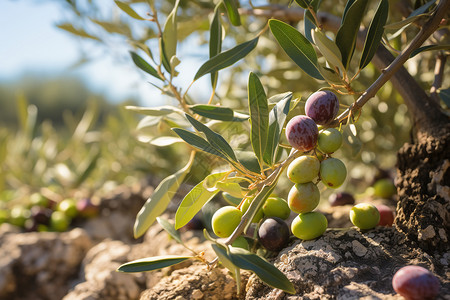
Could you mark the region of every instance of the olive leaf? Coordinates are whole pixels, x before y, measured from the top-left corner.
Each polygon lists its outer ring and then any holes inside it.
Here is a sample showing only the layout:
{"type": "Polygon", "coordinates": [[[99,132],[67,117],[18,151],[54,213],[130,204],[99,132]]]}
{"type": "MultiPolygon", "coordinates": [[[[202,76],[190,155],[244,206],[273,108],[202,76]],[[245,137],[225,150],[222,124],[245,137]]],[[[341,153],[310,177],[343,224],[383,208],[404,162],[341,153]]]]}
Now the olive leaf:
{"type": "MultiPolygon", "coordinates": [[[[220,15],[218,7],[216,7],[212,21],[210,27],[210,31],[209,54],[209,59],[215,56],[221,52],[222,44],[222,27],[220,19],[220,15]]],[[[218,71],[214,72],[211,72],[211,83],[214,90],[216,86],[218,79],[218,71]]]]}
{"type": "Polygon", "coordinates": [[[212,105],[201,104],[197,104],[197,105],[190,106],[190,109],[195,113],[202,116],[210,119],[226,121],[233,121],[234,117],[234,113],[232,109],[229,108],[212,105]]]}
{"type": "Polygon", "coordinates": [[[145,72],[160,80],[162,80],[156,69],[152,67],[152,66],[136,53],[132,51],[130,51],[131,56],[133,61],[137,67],[138,67],[145,72]]]}
{"type": "Polygon", "coordinates": [[[292,97],[292,92],[287,92],[289,93],[280,94],[281,98],[272,109],[269,114],[268,127],[268,141],[267,141],[263,156],[264,160],[267,164],[271,166],[273,164],[275,155],[277,151],[282,130],[288,114],[292,97]]]}
{"type": "Polygon", "coordinates": [[[265,283],[273,288],[277,288],[282,290],[290,294],[295,294],[296,292],[295,287],[283,273],[273,265],[261,257],[248,251],[244,249],[235,247],[231,247],[229,253],[227,253],[229,259],[233,264],[239,268],[252,271],[265,283]]]}
{"type": "Polygon", "coordinates": [[[272,33],[282,48],[291,59],[304,71],[313,78],[324,80],[320,73],[317,66],[317,55],[311,43],[297,30],[293,27],[279,20],[271,19],[269,22],[269,26],[272,33]]]}
{"type": "Polygon", "coordinates": [[[222,52],[211,58],[202,65],[199,69],[194,77],[194,81],[205,75],[225,68],[235,63],[246,56],[248,54],[255,48],[258,42],[258,36],[256,38],[238,45],[226,51],[222,52]]]}
{"type": "Polygon", "coordinates": [[[216,195],[219,191],[218,189],[211,191],[207,190],[204,186],[204,181],[201,181],[186,195],[180,204],[177,210],[175,217],[175,229],[178,229],[184,226],[201,210],[204,205],[216,195]]]}
{"type": "Polygon", "coordinates": [[[340,50],[342,57],[342,62],[345,68],[348,68],[356,46],[356,40],[359,29],[365,10],[367,6],[368,2],[367,0],[349,0],[347,5],[346,10],[342,19],[342,23],[337,33],[335,42],[340,50]]]}
{"type": "Polygon", "coordinates": [[[146,20],[143,18],[132,9],[130,5],[124,2],[119,1],[115,0],[116,5],[124,12],[131,17],[138,20],[146,20]]]}
{"type": "Polygon", "coordinates": [[[125,263],[118,267],[117,271],[122,272],[130,273],[135,272],[141,272],[157,270],[177,264],[194,257],[190,256],[166,255],[164,256],[159,256],[144,258],[125,263]]]}
{"type": "Polygon", "coordinates": [[[254,73],[250,72],[248,83],[248,102],[250,114],[251,132],[250,138],[253,149],[259,162],[262,162],[263,154],[267,143],[268,133],[268,127],[269,115],[267,98],[263,87],[258,77],[254,73]]]}
{"type": "Polygon", "coordinates": [[[389,12],[389,4],[388,0],[381,0],[377,9],[374,17],[370,23],[361,58],[359,68],[362,69],[369,64],[373,57],[381,42],[382,37],[384,32],[384,26],[387,20],[389,12]]]}
{"type": "Polygon", "coordinates": [[[157,217],[161,215],[167,207],[187,174],[189,172],[194,160],[192,156],[191,158],[184,168],[173,174],[165,178],[157,187],[150,198],[146,202],[138,213],[135,222],[133,230],[134,236],[136,238],[142,236],[149,227],[153,224],[157,217]]]}
{"type": "Polygon", "coordinates": [[[234,26],[238,26],[241,25],[240,15],[239,14],[237,2],[236,0],[223,0],[223,2],[226,8],[228,16],[231,22],[234,26]]]}

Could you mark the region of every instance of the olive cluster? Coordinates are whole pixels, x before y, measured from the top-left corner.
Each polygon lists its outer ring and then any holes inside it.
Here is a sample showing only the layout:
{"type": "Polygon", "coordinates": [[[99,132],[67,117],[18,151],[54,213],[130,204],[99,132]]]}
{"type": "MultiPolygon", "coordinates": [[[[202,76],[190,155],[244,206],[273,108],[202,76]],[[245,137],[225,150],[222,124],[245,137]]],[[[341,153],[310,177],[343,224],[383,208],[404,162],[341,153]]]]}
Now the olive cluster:
{"type": "Polygon", "coordinates": [[[341,133],[338,129],[325,127],[338,115],[339,102],[335,94],[329,91],[319,91],[312,94],[306,101],[305,110],[306,115],[301,115],[291,118],[286,127],[286,137],[292,147],[304,153],[312,152],[309,154],[304,154],[291,162],[287,170],[287,176],[294,184],[288,195],[288,204],[291,210],[299,215],[291,223],[292,233],[297,237],[304,240],[317,238],[324,233],[328,225],[327,219],[323,214],[313,211],[318,205],[320,200],[320,193],[317,185],[320,181],[329,188],[339,188],[343,183],[348,173],[342,160],[330,156],[341,147],[343,139],[341,133]],[[324,126],[324,129],[319,130],[318,125],[324,126]]]}
{"type": "Polygon", "coordinates": [[[55,231],[60,232],[68,230],[75,219],[90,218],[96,216],[99,211],[99,206],[93,203],[90,198],[85,198],[77,200],[71,198],[67,198],[57,202],[49,199],[40,193],[37,192],[30,195],[28,201],[27,205],[16,205],[9,210],[0,209],[0,224],[5,223],[9,223],[28,231],[55,231]]]}

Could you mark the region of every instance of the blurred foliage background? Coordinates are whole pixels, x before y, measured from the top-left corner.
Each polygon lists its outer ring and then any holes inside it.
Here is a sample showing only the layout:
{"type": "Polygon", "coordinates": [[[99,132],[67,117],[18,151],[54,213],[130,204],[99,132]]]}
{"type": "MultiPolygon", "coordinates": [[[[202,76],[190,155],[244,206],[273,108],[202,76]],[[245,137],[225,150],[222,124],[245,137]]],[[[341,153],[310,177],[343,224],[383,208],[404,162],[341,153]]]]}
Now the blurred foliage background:
{"type": "Polygon", "coordinates": [[[45,189],[50,198],[63,199],[69,197],[85,197],[98,196],[120,184],[130,185],[149,176],[157,177],[167,175],[175,169],[169,161],[175,159],[178,155],[175,150],[164,150],[137,140],[133,134],[140,119],[135,113],[125,110],[123,105],[135,105],[136,101],[129,99],[119,104],[113,104],[102,96],[92,93],[79,79],[67,77],[46,77],[31,75],[14,82],[0,85],[0,167],[0,192],[1,206],[11,207],[19,203],[26,203],[30,195],[45,189]]]}

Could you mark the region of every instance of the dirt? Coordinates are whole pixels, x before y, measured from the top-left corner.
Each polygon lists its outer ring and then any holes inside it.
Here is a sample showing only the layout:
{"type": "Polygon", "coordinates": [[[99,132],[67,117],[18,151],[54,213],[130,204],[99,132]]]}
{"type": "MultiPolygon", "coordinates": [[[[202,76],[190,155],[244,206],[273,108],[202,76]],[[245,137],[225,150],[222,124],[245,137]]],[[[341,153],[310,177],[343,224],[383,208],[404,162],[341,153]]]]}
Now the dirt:
{"type": "Polygon", "coordinates": [[[413,144],[406,144],[398,151],[397,187],[399,200],[397,210],[398,217],[395,222],[400,231],[407,235],[409,239],[417,242],[420,247],[426,251],[433,251],[437,249],[442,252],[450,252],[450,131],[450,125],[446,125],[436,136],[421,136],[418,142],[413,144]]]}
{"type": "Polygon", "coordinates": [[[372,299],[402,299],[392,288],[392,278],[396,271],[406,265],[420,265],[430,270],[437,275],[442,284],[441,295],[438,299],[445,299],[444,295],[450,295],[449,266],[450,260],[450,254],[435,253],[431,256],[409,241],[393,227],[379,227],[365,232],[352,228],[337,230],[333,229],[329,230],[321,237],[312,241],[297,241],[291,246],[281,251],[273,261],[276,266],[293,282],[296,289],[296,295],[290,295],[278,290],[270,288],[254,276],[250,278],[245,299],[372,299]]]}

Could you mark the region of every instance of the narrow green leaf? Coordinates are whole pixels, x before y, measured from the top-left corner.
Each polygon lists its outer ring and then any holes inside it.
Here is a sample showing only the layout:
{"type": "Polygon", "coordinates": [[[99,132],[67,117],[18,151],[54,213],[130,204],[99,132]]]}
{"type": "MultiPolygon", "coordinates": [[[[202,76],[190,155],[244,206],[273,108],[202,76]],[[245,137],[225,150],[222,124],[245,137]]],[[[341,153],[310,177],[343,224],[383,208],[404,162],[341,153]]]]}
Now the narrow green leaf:
{"type": "Polygon", "coordinates": [[[196,105],[190,106],[190,109],[195,113],[202,116],[210,119],[226,121],[232,121],[234,117],[234,113],[232,109],[224,107],[221,107],[213,105],[208,105],[198,104],[196,105]]]}
{"type": "Polygon", "coordinates": [[[181,236],[179,232],[176,229],[173,224],[172,224],[167,220],[163,218],[159,217],[156,218],[157,221],[166,232],[176,241],[180,244],[184,245],[183,241],[181,240],[181,236]]]}
{"type": "Polygon", "coordinates": [[[258,37],[254,39],[243,43],[236,46],[213,57],[203,64],[199,69],[194,77],[194,81],[205,75],[209,73],[218,71],[231,65],[243,58],[253,50],[256,46],[258,41],[258,37]]]}
{"type": "Polygon", "coordinates": [[[207,190],[211,192],[215,191],[217,190],[216,186],[217,182],[222,180],[226,178],[230,172],[228,171],[223,172],[213,173],[207,176],[206,177],[203,181],[203,187],[207,190]]]}
{"type": "Polygon", "coordinates": [[[177,37],[177,12],[180,0],[176,0],[174,7],[168,16],[164,25],[163,33],[162,34],[162,38],[164,42],[164,51],[166,58],[170,61],[172,57],[176,55],[177,37]]]}
{"type": "Polygon", "coordinates": [[[170,57],[165,53],[167,53],[165,49],[165,42],[163,38],[161,36],[159,39],[159,49],[161,56],[161,61],[163,66],[165,70],[171,74],[172,74],[172,68],[170,65],[170,57]]]}
{"type": "Polygon", "coordinates": [[[323,80],[323,78],[318,70],[317,63],[317,56],[311,43],[298,31],[293,27],[276,19],[271,19],[269,22],[270,29],[280,45],[287,54],[300,68],[313,78],[323,80]]]}
{"type": "Polygon", "coordinates": [[[268,123],[269,115],[267,98],[263,87],[258,77],[254,73],[250,72],[248,83],[248,100],[251,128],[251,134],[250,139],[255,155],[262,164],[263,153],[267,143],[268,133],[268,123]]]}
{"type": "Polygon", "coordinates": [[[348,0],[345,7],[344,8],[343,17],[342,15],[341,23],[342,25],[342,23],[345,18],[348,11],[351,6],[356,0],[348,0]]]}
{"type": "Polygon", "coordinates": [[[381,42],[382,37],[384,32],[384,26],[387,20],[389,12],[389,4],[388,0],[381,0],[374,16],[369,26],[368,33],[365,42],[362,54],[360,61],[359,68],[362,69],[369,64],[373,57],[381,42]]]}
{"type": "Polygon", "coordinates": [[[261,169],[260,162],[253,151],[236,151],[236,155],[239,162],[247,169],[253,172],[257,173],[261,173],[261,169]]]}
{"type": "Polygon", "coordinates": [[[309,11],[305,11],[304,26],[305,37],[312,43],[314,43],[311,32],[316,28],[316,26],[313,21],[311,21],[312,16],[310,12],[309,11]]]}
{"type": "Polygon", "coordinates": [[[120,24],[115,22],[108,22],[92,19],[94,18],[89,18],[91,21],[100,26],[106,31],[109,33],[116,33],[128,36],[131,36],[131,32],[130,28],[123,23],[120,24]]]}
{"type": "MultiPolygon", "coordinates": [[[[218,243],[218,239],[217,238],[213,238],[210,234],[206,228],[203,229],[203,234],[206,240],[207,240],[214,243],[218,243]]],[[[215,209],[214,211],[216,211],[215,209]]],[[[212,231],[211,229],[210,231],[212,231]]]]}
{"type": "Polygon", "coordinates": [[[210,143],[201,137],[187,130],[180,128],[172,128],[173,131],[181,138],[187,143],[196,148],[205,152],[212,154],[221,158],[225,159],[225,156],[214,148],[210,143]]]}
{"type": "Polygon", "coordinates": [[[222,196],[225,201],[229,204],[234,206],[238,206],[241,202],[242,201],[242,197],[235,197],[227,193],[222,193],[222,196]]]}
{"type": "Polygon", "coordinates": [[[133,61],[137,67],[138,67],[145,72],[160,80],[162,80],[155,68],[154,68],[141,57],[136,53],[132,51],[130,51],[131,56],[133,61]]]}
{"type": "Polygon", "coordinates": [[[245,194],[245,192],[239,184],[234,182],[222,181],[218,181],[216,184],[216,188],[223,192],[229,193],[231,195],[235,197],[243,197],[245,194]]]}
{"type": "MultiPolygon", "coordinates": [[[[261,209],[264,204],[266,200],[271,194],[275,188],[279,178],[281,172],[279,172],[277,178],[269,185],[264,185],[262,189],[256,194],[246,212],[244,213],[243,218],[245,218],[248,220],[252,220],[255,216],[257,212],[261,209]]],[[[246,232],[251,223],[249,221],[244,228],[244,232],[246,232]]]]}
{"type": "Polygon", "coordinates": [[[152,127],[158,125],[161,121],[161,116],[145,116],[144,118],[140,120],[136,128],[138,131],[138,132],[146,134],[144,133],[146,132],[141,132],[141,130],[148,127],[152,127]]]}
{"type": "Polygon", "coordinates": [[[162,147],[164,147],[172,145],[176,143],[183,142],[183,140],[179,138],[170,136],[159,136],[161,137],[157,137],[150,140],[149,143],[155,146],[162,147]]]}
{"type": "Polygon", "coordinates": [[[292,92],[282,94],[283,98],[279,101],[276,104],[272,109],[269,114],[268,133],[268,139],[264,153],[263,157],[265,162],[269,165],[272,166],[274,162],[275,153],[277,151],[281,134],[287,116],[289,112],[290,104],[292,97],[292,92]]]}
{"type": "Polygon", "coordinates": [[[293,285],[285,275],[280,270],[270,263],[265,260],[261,257],[246,250],[241,248],[232,247],[229,251],[228,256],[233,264],[239,268],[252,271],[264,282],[271,287],[280,289],[288,293],[293,294],[297,293],[293,285]]]}
{"type": "Polygon", "coordinates": [[[146,20],[143,18],[132,9],[130,5],[124,2],[119,1],[115,0],[116,5],[124,12],[131,17],[138,20],[146,20]]]}
{"type": "Polygon", "coordinates": [[[312,33],[313,41],[327,61],[332,65],[339,68],[342,72],[345,68],[342,63],[342,57],[339,49],[335,43],[331,40],[321,31],[316,28],[312,33]]]}
{"type": "Polygon", "coordinates": [[[227,12],[229,18],[231,23],[235,26],[240,26],[241,24],[240,16],[239,14],[237,1],[235,0],[223,0],[223,2],[226,8],[227,12]]]}
{"type": "Polygon", "coordinates": [[[429,45],[418,48],[413,51],[412,52],[410,56],[410,58],[411,58],[422,52],[428,51],[441,50],[450,50],[450,44],[446,44],[448,45],[429,45]]]}
{"type": "Polygon", "coordinates": [[[408,16],[409,17],[407,18],[416,16],[426,13],[431,6],[437,1],[435,0],[431,0],[415,10],[408,16]]]}
{"type": "Polygon", "coordinates": [[[219,190],[212,191],[208,191],[204,186],[202,181],[195,186],[184,198],[180,204],[177,210],[175,217],[175,228],[178,229],[184,226],[200,211],[203,206],[217,194],[219,190]]]}
{"type": "Polygon", "coordinates": [[[367,0],[355,0],[348,9],[343,19],[342,25],[340,27],[336,36],[336,43],[341,52],[342,58],[342,62],[345,68],[348,69],[352,57],[355,49],[357,36],[362,19],[364,15],[364,12],[367,6],[368,2],[367,0]]]}
{"type": "Polygon", "coordinates": [[[101,40],[97,37],[87,33],[87,32],[81,29],[79,29],[75,28],[72,24],[68,23],[65,23],[57,25],[58,28],[62,29],[71,33],[78,36],[95,40],[99,41],[101,40]]]}
{"type": "Polygon", "coordinates": [[[240,269],[233,264],[230,259],[227,253],[227,250],[221,245],[217,244],[213,244],[211,245],[219,260],[222,264],[225,267],[230,271],[233,277],[236,280],[237,294],[239,298],[240,286],[241,284],[240,269]]]}
{"type": "Polygon", "coordinates": [[[166,256],[159,256],[151,257],[140,259],[123,264],[117,269],[117,271],[130,273],[135,272],[141,272],[157,270],[177,264],[194,257],[190,256],[164,255],[166,256]]]}
{"type": "Polygon", "coordinates": [[[232,121],[236,122],[240,122],[248,120],[250,117],[249,115],[242,113],[234,111],[233,119],[232,121]]]}
{"type": "Polygon", "coordinates": [[[422,14],[420,15],[409,17],[405,19],[398,22],[387,24],[384,27],[385,30],[395,30],[399,29],[400,33],[398,32],[397,32],[392,35],[396,36],[399,34],[412,23],[419,19],[427,16],[426,14],[422,14]]]}
{"type": "Polygon", "coordinates": [[[234,161],[237,161],[234,151],[225,139],[219,134],[213,131],[205,125],[198,121],[186,113],[186,117],[191,124],[199,131],[204,133],[209,143],[217,150],[222,153],[228,158],[234,161]]]}
{"type": "Polygon", "coordinates": [[[153,55],[150,49],[145,43],[141,42],[134,41],[130,41],[130,43],[143,51],[152,59],[153,59],[153,55]]]}
{"type": "Polygon", "coordinates": [[[180,109],[174,106],[149,107],[129,106],[125,106],[125,109],[142,114],[150,116],[165,116],[174,113],[182,113],[184,112],[180,109]]]}
{"type": "Polygon", "coordinates": [[[301,7],[305,9],[307,9],[310,3],[310,1],[306,0],[295,0],[296,3],[301,7]]]}
{"type": "Polygon", "coordinates": [[[161,215],[165,210],[178,189],[192,165],[194,159],[190,159],[186,166],[174,174],[167,177],[160,183],[151,196],[146,202],[137,215],[133,230],[135,239],[142,236],[149,227],[153,224],[157,217],[161,215]]]}
{"type": "MultiPolygon", "coordinates": [[[[212,21],[210,27],[210,31],[209,54],[210,59],[220,53],[222,48],[222,27],[220,17],[220,13],[218,7],[216,7],[212,21]]],[[[211,72],[211,81],[212,87],[214,90],[217,84],[218,76],[218,72],[211,72]]]]}
{"type": "Polygon", "coordinates": [[[329,68],[325,67],[323,67],[319,65],[319,68],[320,72],[327,82],[335,84],[342,84],[342,80],[339,74],[338,74],[333,70],[329,68]]]}

